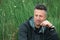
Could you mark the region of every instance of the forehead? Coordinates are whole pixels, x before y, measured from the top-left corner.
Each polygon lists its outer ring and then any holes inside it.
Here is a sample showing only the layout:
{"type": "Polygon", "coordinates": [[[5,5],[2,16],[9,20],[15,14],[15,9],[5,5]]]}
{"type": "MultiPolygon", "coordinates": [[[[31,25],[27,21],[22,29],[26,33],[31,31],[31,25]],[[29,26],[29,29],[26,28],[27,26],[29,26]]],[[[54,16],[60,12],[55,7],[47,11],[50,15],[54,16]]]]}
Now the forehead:
{"type": "Polygon", "coordinates": [[[34,13],[41,14],[46,14],[46,11],[44,10],[35,9],[34,12],[34,13]]]}

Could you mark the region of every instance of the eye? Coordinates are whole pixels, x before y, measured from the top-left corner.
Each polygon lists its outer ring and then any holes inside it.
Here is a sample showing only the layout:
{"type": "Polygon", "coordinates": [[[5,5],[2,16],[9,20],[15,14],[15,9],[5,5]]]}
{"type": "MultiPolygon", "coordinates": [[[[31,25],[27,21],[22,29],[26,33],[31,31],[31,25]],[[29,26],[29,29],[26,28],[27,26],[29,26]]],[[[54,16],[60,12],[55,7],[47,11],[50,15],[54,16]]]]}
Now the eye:
{"type": "Polygon", "coordinates": [[[44,17],[41,15],[39,15],[39,17],[44,17]]]}
{"type": "Polygon", "coordinates": [[[34,15],[37,17],[39,15],[34,15]]]}

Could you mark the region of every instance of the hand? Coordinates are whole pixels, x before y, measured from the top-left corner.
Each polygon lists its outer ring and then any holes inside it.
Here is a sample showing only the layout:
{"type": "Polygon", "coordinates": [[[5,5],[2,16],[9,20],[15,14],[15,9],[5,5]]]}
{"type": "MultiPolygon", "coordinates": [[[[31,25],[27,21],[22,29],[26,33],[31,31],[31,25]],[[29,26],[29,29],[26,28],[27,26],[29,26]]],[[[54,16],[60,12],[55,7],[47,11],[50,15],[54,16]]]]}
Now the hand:
{"type": "Polygon", "coordinates": [[[46,21],[44,21],[39,25],[50,27],[53,25],[47,20],[44,20],[46,21]]]}

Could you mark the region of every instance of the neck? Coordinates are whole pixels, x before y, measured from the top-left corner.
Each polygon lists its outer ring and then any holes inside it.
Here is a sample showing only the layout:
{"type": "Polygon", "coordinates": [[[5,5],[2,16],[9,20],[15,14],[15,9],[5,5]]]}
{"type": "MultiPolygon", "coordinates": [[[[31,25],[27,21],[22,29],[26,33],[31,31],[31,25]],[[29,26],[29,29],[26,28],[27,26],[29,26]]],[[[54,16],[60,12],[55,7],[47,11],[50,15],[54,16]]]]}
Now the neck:
{"type": "Polygon", "coordinates": [[[36,28],[40,28],[40,25],[35,25],[36,28]]]}

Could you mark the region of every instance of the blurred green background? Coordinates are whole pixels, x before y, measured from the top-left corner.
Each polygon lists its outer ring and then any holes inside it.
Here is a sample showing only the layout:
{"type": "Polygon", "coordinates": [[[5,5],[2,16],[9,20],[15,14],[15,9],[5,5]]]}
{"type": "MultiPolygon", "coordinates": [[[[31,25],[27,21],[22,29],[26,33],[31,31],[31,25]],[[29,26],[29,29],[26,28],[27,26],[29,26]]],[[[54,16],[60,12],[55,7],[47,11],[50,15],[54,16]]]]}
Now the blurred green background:
{"type": "Polygon", "coordinates": [[[31,16],[33,16],[34,7],[37,3],[44,4],[48,9],[47,14],[48,12],[47,16],[48,14],[47,20],[49,20],[52,24],[56,26],[56,30],[59,36],[60,39],[60,0],[0,0],[0,40],[18,40],[18,35],[19,25],[25,21],[31,16]]]}

